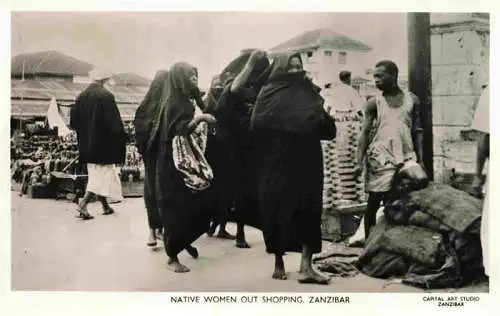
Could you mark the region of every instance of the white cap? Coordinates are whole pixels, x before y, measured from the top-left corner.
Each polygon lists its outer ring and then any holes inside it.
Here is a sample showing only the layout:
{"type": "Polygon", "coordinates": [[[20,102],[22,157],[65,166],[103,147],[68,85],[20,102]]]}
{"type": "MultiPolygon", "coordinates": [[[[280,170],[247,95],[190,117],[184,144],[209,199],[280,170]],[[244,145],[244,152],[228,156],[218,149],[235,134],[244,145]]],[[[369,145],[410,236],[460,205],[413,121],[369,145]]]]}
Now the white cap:
{"type": "Polygon", "coordinates": [[[104,70],[95,68],[96,69],[92,69],[89,73],[89,76],[91,80],[96,81],[104,80],[112,77],[112,73],[104,70]]]}

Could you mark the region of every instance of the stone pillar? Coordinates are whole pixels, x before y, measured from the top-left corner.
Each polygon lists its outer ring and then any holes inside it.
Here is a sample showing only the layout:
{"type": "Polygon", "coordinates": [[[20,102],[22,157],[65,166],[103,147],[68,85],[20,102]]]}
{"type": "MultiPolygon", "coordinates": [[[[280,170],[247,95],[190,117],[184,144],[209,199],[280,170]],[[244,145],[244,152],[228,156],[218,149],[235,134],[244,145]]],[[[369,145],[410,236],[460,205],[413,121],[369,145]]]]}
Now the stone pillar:
{"type": "Polygon", "coordinates": [[[429,13],[408,13],[407,17],[408,29],[408,78],[409,90],[416,94],[420,100],[420,109],[421,113],[420,117],[421,125],[423,129],[423,155],[422,160],[428,172],[429,179],[433,180],[434,169],[433,162],[433,136],[432,113],[432,89],[430,35],[430,20],[429,13]]]}
{"type": "Polygon", "coordinates": [[[482,90],[482,85],[487,82],[489,71],[489,20],[488,15],[481,14],[462,13],[458,14],[431,14],[431,45],[432,85],[434,162],[435,180],[441,182],[447,182],[451,170],[454,169],[458,172],[465,173],[473,172],[475,159],[475,142],[464,138],[464,132],[468,130],[472,120],[476,104],[482,90]]]}

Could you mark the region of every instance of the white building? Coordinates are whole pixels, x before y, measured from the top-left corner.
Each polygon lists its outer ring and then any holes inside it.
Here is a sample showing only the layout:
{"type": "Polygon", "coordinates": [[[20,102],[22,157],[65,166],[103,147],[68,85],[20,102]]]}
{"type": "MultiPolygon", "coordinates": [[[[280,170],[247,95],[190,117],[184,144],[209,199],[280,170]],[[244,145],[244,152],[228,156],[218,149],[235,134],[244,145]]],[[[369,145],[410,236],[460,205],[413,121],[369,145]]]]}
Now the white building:
{"type": "Polygon", "coordinates": [[[293,51],[301,53],[304,65],[304,69],[310,74],[316,84],[324,89],[329,85],[332,86],[339,82],[338,76],[339,72],[346,70],[351,71],[353,77],[366,74],[366,55],[372,48],[363,43],[328,29],[317,29],[299,35],[281,44],[270,49],[269,54],[271,58],[277,53],[293,51]]]}

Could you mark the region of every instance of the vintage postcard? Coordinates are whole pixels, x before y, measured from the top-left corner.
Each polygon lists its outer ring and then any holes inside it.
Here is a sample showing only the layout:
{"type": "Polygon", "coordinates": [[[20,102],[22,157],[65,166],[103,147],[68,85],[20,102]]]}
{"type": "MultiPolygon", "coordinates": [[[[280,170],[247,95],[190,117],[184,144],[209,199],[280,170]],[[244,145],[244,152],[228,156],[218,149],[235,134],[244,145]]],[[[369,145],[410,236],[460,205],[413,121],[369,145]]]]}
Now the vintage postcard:
{"type": "Polygon", "coordinates": [[[10,134],[9,183],[6,229],[6,288],[9,316],[17,310],[73,313],[71,306],[82,306],[80,311],[92,315],[106,311],[107,294],[114,293],[109,302],[134,315],[154,307],[156,312],[178,311],[219,314],[226,311],[264,314],[281,306],[293,313],[307,309],[330,313],[368,310],[374,313],[388,305],[395,313],[410,309],[436,313],[489,313],[492,274],[494,270],[493,206],[488,188],[494,186],[490,168],[490,90],[494,76],[491,65],[493,12],[479,7],[468,11],[403,9],[391,12],[312,10],[221,9],[215,4],[213,9],[116,8],[93,11],[13,8],[4,15],[10,25],[9,76],[5,96],[9,95],[10,134]],[[49,292],[65,293],[54,305],[49,292]]]}

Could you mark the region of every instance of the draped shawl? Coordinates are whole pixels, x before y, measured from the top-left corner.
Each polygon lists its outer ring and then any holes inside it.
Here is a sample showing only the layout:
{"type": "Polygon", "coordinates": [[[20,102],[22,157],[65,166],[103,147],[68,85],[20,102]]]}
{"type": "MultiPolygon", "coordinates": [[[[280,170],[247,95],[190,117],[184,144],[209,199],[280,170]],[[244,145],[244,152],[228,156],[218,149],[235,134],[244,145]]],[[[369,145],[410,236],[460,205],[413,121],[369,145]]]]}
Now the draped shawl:
{"type": "Polygon", "coordinates": [[[151,150],[155,151],[152,146],[158,130],[158,125],[155,126],[155,121],[160,117],[162,100],[165,96],[164,94],[166,82],[168,75],[168,71],[164,70],[160,70],[156,74],[143,100],[136,111],[133,123],[135,130],[136,145],[140,154],[143,156],[151,150]]]}
{"type": "Polygon", "coordinates": [[[234,144],[237,143],[244,146],[245,143],[251,142],[250,125],[250,117],[259,91],[267,80],[269,65],[269,61],[266,56],[262,58],[253,65],[251,72],[244,86],[236,93],[231,92],[231,86],[236,76],[242,71],[250,56],[250,53],[245,53],[237,59],[231,64],[235,65],[234,74],[228,75],[222,91],[212,112],[218,121],[218,131],[219,135],[234,144]]]}
{"type": "Polygon", "coordinates": [[[180,62],[173,65],[170,70],[166,81],[165,92],[165,98],[162,100],[160,117],[155,120],[155,129],[159,129],[159,135],[160,147],[170,142],[175,135],[184,135],[188,133],[188,125],[194,117],[195,109],[191,101],[191,99],[200,91],[191,85],[190,78],[193,72],[197,72],[196,68],[184,62],[180,62]]]}
{"type": "MultiPolygon", "coordinates": [[[[236,77],[244,68],[248,61],[253,50],[249,50],[244,52],[228,64],[212,82],[207,99],[207,113],[216,114],[220,109],[220,108],[225,106],[230,87],[236,77]],[[221,102],[221,97],[223,98],[221,102]]],[[[246,85],[248,87],[252,86],[255,90],[259,90],[267,79],[266,74],[269,65],[268,57],[260,59],[253,68],[246,85]]],[[[256,95],[252,97],[255,99],[256,95]]]]}
{"type": "Polygon", "coordinates": [[[306,77],[304,72],[289,73],[290,63],[291,59],[295,57],[301,59],[299,54],[280,54],[274,60],[270,72],[267,84],[263,87],[258,96],[255,107],[251,119],[251,129],[258,130],[264,129],[269,130],[308,133],[317,129],[319,123],[324,117],[323,108],[324,100],[319,94],[321,89],[315,85],[306,77]]]}

